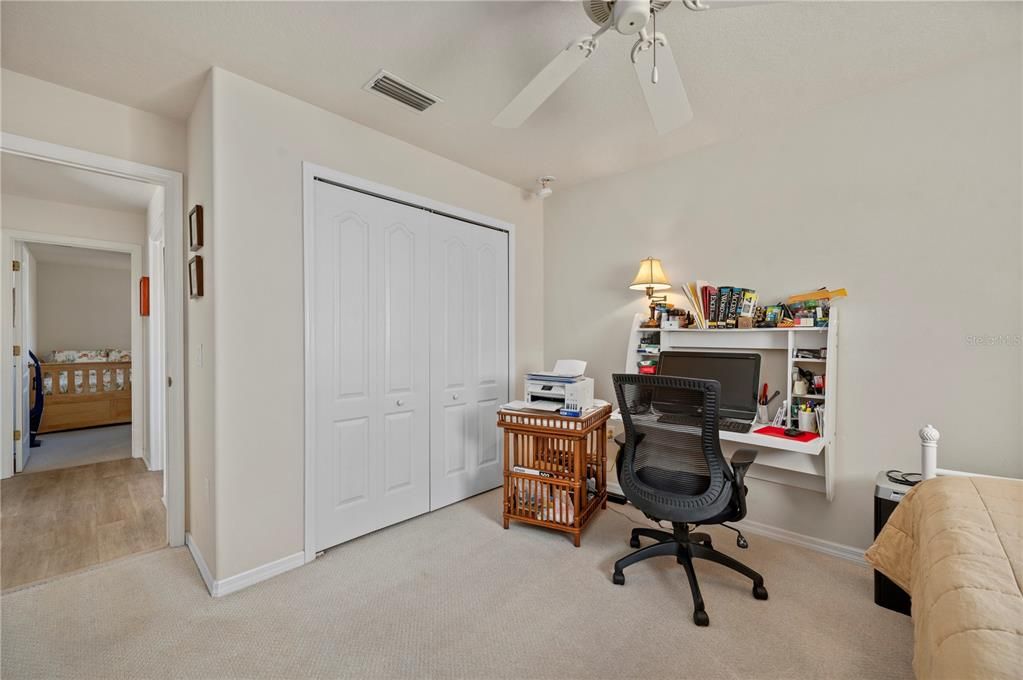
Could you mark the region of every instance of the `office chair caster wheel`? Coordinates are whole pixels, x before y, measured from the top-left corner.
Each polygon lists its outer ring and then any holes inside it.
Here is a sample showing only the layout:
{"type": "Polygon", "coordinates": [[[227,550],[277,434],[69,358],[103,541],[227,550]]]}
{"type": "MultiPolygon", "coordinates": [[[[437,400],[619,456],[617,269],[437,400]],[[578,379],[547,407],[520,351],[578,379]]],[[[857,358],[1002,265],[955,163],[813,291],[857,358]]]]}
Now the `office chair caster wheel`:
{"type": "Polygon", "coordinates": [[[624,585],[625,581],[624,574],[621,572],[613,572],[612,580],[615,585],[624,585]]]}
{"type": "Polygon", "coordinates": [[[630,547],[634,549],[638,549],[641,547],[641,543],[639,537],[634,535],[630,539],[629,543],[630,547]]]}
{"type": "Polygon", "coordinates": [[[704,610],[695,610],[693,616],[694,623],[698,626],[705,627],[709,625],[709,617],[704,610]]]}
{"type": "Polygon", "coordinates": [[[768,592],[763,585],[754,585],[752,591],[754,598],[760,600],[768,600],[768,592]]]}

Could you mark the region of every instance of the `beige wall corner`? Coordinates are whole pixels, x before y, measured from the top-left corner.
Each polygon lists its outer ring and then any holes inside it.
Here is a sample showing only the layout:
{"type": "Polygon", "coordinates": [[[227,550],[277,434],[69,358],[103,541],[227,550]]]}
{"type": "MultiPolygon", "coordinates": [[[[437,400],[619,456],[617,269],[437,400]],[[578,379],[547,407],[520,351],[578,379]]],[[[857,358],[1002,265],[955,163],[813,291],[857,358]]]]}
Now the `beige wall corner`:
{"type": "Polygon", "coordinates": [[[185,269],[184,285],[188,285],[187,261],[197,255],[203,257],[204,273],[204,297],[196,299],[185,298],[186,351],[185,356],[186,396],[186,528],[201,552],[213,577],[217,577],[218,564],[216,507],[215,412],[215,328],[214,323],[215,287],[212,274],[215,270],[214,249],[217,222],[215,218],[213,149],[214,123],[212,88],[211,81],[209,76],[196,102],[187,126],[188,156],[186,195],[185,256],[179,266],[185,269]],[[188,251],[188,214],[196,204],[203,205],[204,225],[204,246],[197,252],[188,251]]]}

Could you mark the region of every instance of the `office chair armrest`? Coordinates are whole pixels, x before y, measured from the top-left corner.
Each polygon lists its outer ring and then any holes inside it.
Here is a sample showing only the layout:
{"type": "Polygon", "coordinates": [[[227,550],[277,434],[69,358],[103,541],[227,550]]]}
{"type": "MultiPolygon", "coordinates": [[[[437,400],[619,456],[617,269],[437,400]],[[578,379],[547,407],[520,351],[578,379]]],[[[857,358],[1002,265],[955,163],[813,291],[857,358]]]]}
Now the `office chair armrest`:
{"type": "Polygon", "coordinates": [[[732,457],[730,462],[734,475],[734,492],[738,503],[739,513],[737,520],[745,517],[747,511],[744,478],[749,467],[754,461],[758,453],[756,450],[746,449],[742,449],[735,452],[732,457]]]}
{"type": "Polygon", "coordinates": [[[735,482],[741,492],[744,477],[749,467],[755,460],[758,454],[758,450],[746,449],[742,449],[735,452],[732,457],[730,463],[735,475],[735,482]]]}

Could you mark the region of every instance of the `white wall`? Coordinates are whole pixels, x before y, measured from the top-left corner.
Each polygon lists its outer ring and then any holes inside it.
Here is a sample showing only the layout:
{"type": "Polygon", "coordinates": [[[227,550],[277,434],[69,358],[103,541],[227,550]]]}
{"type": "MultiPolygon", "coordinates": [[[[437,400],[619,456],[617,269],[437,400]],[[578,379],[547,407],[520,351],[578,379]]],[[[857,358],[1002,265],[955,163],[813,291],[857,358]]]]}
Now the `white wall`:
{"type": "Polygon", "coordinates": [[[646,307],[643,295],[626,289],[642,257],[658,255],[673,283],[699,279],[757,288],[767,300],[825,285],[847,287],[851,296],[843,302],[839,366],[841,374],[836,500],[829,504],[821,494],[753,480],[750,486],[750,519],[853,546],[868,546],[872,537],[872,487],[875,474],[883,469],[919,470],[917,428],[930,421],[941,431],[940,464],[945,467],[1006,475],[1023,475],[1021,352],[1021,223],[1021,54],[1017,51],[856,99],[775,130],[705,148],[647,168],[558,191],[545,204],[545,353],[548,363],[563,355],[588,359],[600,396],[611,399],[610,374],[623,370],[629,322],[646,307]],[[1008,343],[989,346],[972,343],[971,336],[1007,337],[1008,343]]]}
{"type": "Polygon", "coordinates": [[[213,70],[214,169],[216,256],[206,276],[215,289],[216,338],[218,349],[216,368],[216,447],[217,578],[223,578],[303,550],[303,398],[302,161],[309,161],[513,223],[517,229],[516,338],[519,372],[542,361],[542,211],[540,202],[517,188],[283,94],[221,70],[213,70]]]}
{"type": "Polygon", "coordinates": [[[43,359],[43,354],[62,349],[131,349],[131,301],[132,283],[128,262],[129,256],[124,254],[125,268],[119,269],[52,262],[38,262],[36,266],[37,289],[36,294],[37,337],[36,344],[43,353],[38,355],[43,359]]]}
{"type": "MultiPolygon", "coordinates": [[[[212,573],[218,574],[218,554],[216,540],[217,527],[214,512],[216,506],[215,415],[214,389],[215,345],[214,327],[215,289],[212,273],[215,269],[213,259],[217,225],[213,192],[213,100],[211,79],[207,78],[188,122],[189,164],[187,178],[187,213],[196,203],[204,206],[204,247],[196,253],[185,252],[186,261],[196,254],[204,258],[204,298],[185,300],[186,337],[186,416],[187,422],[186,527],[212,573]]],[[[231,397],[244,403],[250,395],[234,392],[231,397]]],[[[186,225],[186,252],[188,238],[186,225]]]]}
{"type": "Polygon", "coordinates": [[[0,115],[3,131],[49,142],[183,172],[186,164],[185,126],[180,122],[8,70],[4,68],[0,73],[0,115]]]}
{"type": "Polygon", "coordinates": [[[0,196],[0,223],[3,229],[48,233],[74,237],[144,245],[146,224],[144,216],[130,212],[103,209],[7,194],[0,196]]]}

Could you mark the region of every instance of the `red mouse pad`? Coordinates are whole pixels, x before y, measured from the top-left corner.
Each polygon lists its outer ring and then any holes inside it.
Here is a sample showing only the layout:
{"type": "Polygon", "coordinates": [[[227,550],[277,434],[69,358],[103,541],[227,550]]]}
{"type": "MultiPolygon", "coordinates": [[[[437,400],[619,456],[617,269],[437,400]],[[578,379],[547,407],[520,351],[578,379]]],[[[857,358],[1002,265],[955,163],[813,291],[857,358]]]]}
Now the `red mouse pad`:
{"type": "Polygon", "coordinates": [[[756,434],[760,434],[778,437],[784,439],[791,441],[808,442],[819,437],[817,433],[802,432],[797,436],[791,437],[784,434],[784,428],[772,426],[766,426],[755,431],[756,434]]]}

